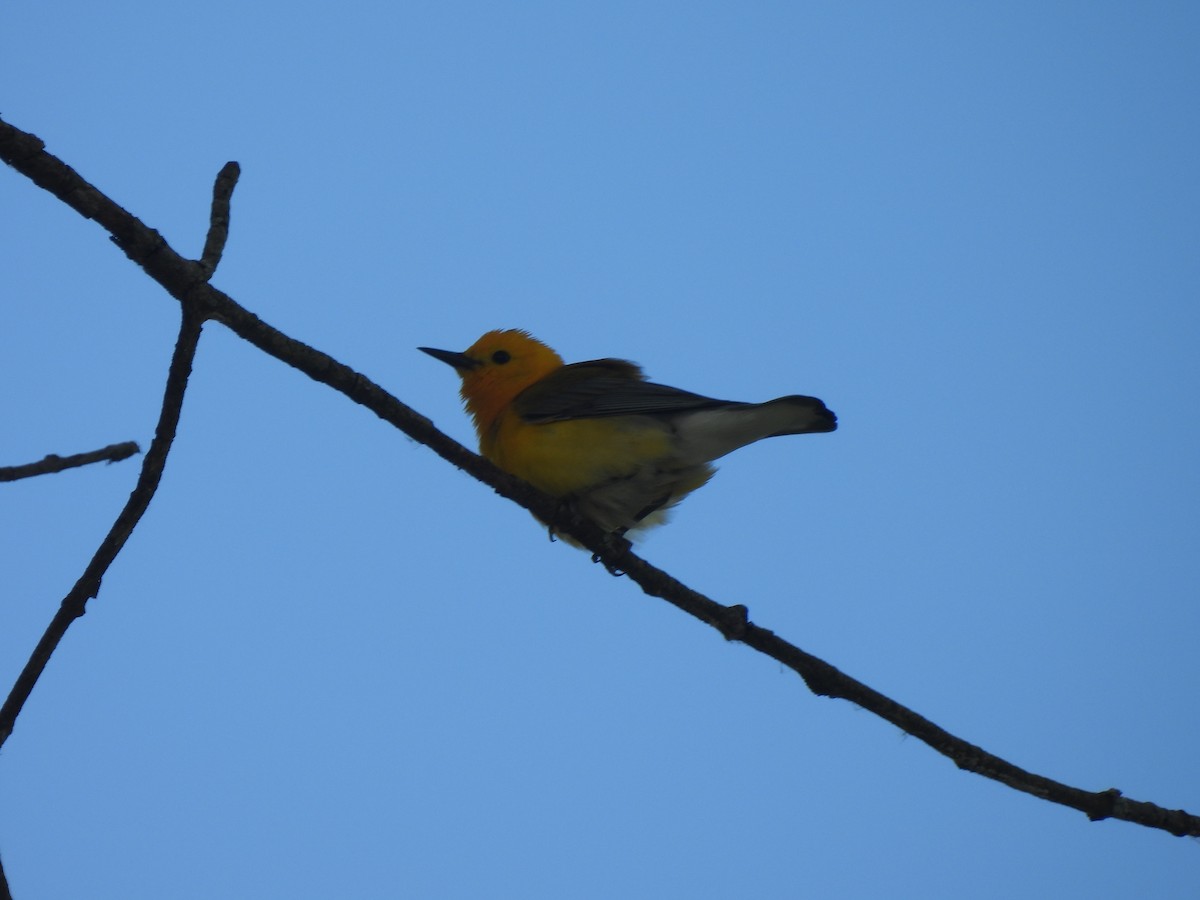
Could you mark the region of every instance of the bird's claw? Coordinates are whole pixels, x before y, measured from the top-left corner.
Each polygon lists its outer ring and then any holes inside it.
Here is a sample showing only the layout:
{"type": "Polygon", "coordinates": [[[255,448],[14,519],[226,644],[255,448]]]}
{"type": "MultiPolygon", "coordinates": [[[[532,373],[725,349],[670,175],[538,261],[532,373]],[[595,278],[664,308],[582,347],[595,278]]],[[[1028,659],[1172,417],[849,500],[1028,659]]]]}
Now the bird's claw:
{"type": "Polygon", "coordinates": [[[632,547],[631,542],[623,536],[623,530],[619,532],[612,532],[606,535],[604,541],[604,550],[593,554],[592,563],[602,563],[610,574],[616,577],[626,574],[617,563],[607,561],[604,557],[615,557],[617,561],[630,551],[632,547]]]}

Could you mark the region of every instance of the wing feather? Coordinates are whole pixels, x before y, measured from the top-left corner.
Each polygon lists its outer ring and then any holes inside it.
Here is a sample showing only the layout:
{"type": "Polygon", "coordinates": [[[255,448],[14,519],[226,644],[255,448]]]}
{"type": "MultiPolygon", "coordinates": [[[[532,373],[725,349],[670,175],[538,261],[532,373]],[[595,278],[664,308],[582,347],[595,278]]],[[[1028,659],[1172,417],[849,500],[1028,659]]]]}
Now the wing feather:
{"type": "Polygon", "coordinates": [[[613,359],[602,359],[567,365],[523,391],[514,401],[514,407],[522,418],[530,422],[545,422],[572,419],[624,415],[676,413],[743,404],[718,400],[645,380],[639,367],[628,361],[613,359]]]}

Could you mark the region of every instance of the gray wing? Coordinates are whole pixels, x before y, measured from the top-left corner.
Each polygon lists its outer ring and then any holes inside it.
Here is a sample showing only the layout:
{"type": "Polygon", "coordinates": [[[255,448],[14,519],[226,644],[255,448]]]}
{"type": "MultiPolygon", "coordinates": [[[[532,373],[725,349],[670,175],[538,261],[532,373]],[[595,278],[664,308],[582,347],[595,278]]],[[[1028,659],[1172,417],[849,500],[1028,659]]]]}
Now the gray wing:
{"type": "Polygon", "coordinates": [[[666,414],[720,407],[739,406],[743,404],[719,400],[644,380],[640,370],[636,365],[623,360],[603,359],[568,365],[522,392],[514,401],[515,408],[525,421],[542,422],[580,418],[644,414],[666,414]]]}

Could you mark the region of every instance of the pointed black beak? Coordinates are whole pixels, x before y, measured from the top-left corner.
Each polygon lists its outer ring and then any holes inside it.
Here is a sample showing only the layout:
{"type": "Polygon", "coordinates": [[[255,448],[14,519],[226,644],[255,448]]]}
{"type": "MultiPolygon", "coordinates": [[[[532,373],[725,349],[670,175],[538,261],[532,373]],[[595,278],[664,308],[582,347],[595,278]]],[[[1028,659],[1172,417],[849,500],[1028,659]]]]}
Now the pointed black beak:
{"type": "Polygon", "coordinates": [[[479,361],[471,358],[460,352],[450,351],[425,347],[418,347],[419,350],[451,366],[461,373],[468,371],[480,365],[479,361]]]}

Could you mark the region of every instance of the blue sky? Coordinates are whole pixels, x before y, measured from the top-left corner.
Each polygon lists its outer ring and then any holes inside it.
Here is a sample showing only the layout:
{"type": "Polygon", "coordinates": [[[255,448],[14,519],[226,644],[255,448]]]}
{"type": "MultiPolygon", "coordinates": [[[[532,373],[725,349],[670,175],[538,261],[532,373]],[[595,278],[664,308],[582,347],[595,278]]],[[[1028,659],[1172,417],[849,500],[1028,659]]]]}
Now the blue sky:
{"type": "MultiPolygon", "coordinates": [[[[1199,474],[1200,301],[1200,7],[1189,3],[234,4],[76,3],[8,5],[0,14],[0,111],[188,255],[200,254],[213,176],[228,158],[242,163],[230,244],[214,283],[272,324],[357,368],[473,447],[453,374],[414,347],[464,348],[491,327],[526,327],[573,360],[615,355],[640,362],[655,380],[732,400],[813,393],[840,414],[838,433],[773,440],[739,451],[640,548],[652,562],[960,735],[1025,768],[1082,787],[1200,812],[1200,478],[1199,474]]],[[[970,775],[860,709],[811,697],[796,677],[604,573],[515,508],[352,404],[209,325],[161,492],[84,618],[71,629],[0,756],[0,852],[18,898],[356,897],[1195,897],[1200,845],[1120,822],[1097,823],[970,775]]],[[[9,169],[0,174],[0,361],[5,382],[1,465],[152,437],[178,306],[88,223],[9,169]]],[[[6,689],[126,498],[138,471],[135,460],[7,485],[0,509],[0,678],[6,689]]]]}

